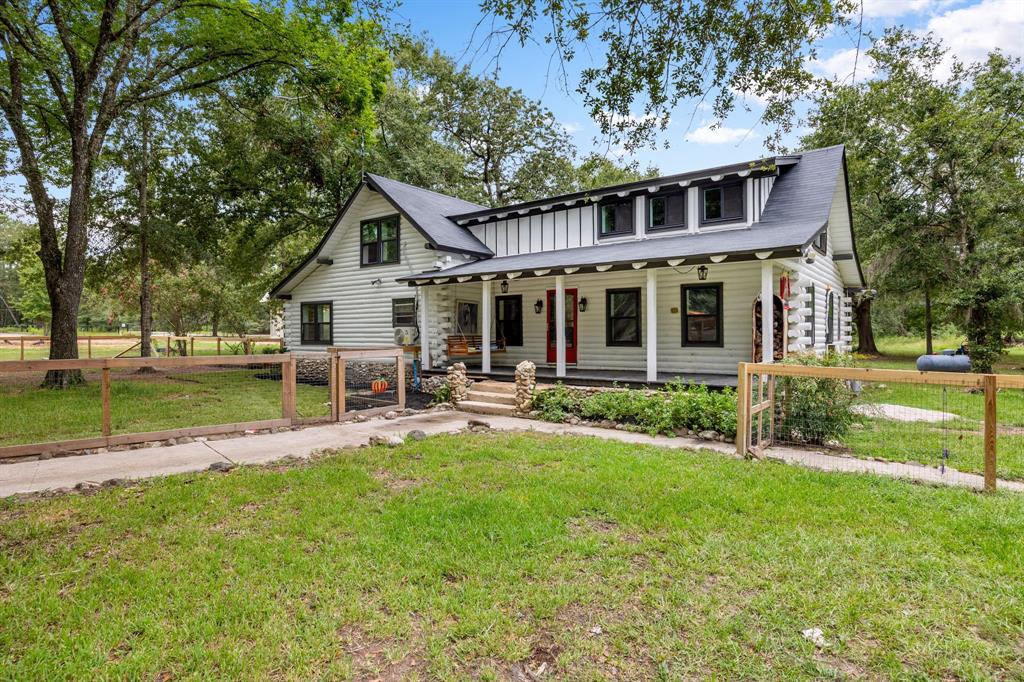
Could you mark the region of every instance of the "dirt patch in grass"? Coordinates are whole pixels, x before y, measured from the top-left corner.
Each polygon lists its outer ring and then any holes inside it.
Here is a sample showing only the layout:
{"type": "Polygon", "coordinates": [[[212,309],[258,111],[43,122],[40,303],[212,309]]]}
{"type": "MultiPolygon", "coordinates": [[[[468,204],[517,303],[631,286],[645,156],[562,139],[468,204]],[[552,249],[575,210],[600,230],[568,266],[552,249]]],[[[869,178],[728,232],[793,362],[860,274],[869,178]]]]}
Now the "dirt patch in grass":
{"type": "Polygon", "coordinates": [[[400,639],[376,638],[357,625],[349,624],[340,629],[339,636],[344,652],[351,659],[351,671],[353,679],[371,679],[385,682],[418,678],[425,679],[429,670],[429,665],[424,650],[423,632],[417,623],[411,636],[400,639]]]}
{"type": "Polygon", "coordinates": [[[421,486],[425,482],[421,479],[413,478],[405,478],[397,476],[391,471],[381,469],[374,472],[373,477],[390,491],[398,493],[421,486]]]}

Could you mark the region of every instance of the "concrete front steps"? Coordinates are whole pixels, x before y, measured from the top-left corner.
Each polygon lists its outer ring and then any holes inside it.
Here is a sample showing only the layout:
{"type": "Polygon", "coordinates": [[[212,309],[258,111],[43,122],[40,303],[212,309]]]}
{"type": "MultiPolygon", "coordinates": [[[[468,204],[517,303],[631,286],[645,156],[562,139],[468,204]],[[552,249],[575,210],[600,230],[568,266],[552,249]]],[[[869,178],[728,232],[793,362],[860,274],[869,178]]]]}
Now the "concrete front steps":
{"type": "Polygon", "coordinates": [[[515,384],[510,382],[503,382],[488,380],[474,382],[467,396],[467,399],[458,403],[458,409],[463,411],[490,415],[513,416],[515,412],[515,384]]]}

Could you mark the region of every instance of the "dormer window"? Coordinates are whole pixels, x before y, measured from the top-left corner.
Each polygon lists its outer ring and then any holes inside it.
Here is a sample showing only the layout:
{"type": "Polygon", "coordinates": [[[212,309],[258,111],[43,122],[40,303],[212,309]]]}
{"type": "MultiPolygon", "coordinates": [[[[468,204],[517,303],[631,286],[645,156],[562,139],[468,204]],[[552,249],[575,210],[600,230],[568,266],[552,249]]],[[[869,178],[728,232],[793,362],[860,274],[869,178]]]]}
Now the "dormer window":
{"type": "Polygon", "coordinates": [[[651,196],[647,199],[647,230],[652,231],[685,228],[685,190],[680,191],[659,193],[651,196]]]}
{"type": "Polygon", "coordinates": [[[599,206],[599,237],[606,237],[632,234],[634,230],[633,221],[633,201],[630,197],[603,202],[599,206]]]}
{"type": "Polygon", "coordinates": [[[701,223],[733,222],[744,220],[744,182],[735,183],[705,187],[701,189],[702,205],[701,223]]]}

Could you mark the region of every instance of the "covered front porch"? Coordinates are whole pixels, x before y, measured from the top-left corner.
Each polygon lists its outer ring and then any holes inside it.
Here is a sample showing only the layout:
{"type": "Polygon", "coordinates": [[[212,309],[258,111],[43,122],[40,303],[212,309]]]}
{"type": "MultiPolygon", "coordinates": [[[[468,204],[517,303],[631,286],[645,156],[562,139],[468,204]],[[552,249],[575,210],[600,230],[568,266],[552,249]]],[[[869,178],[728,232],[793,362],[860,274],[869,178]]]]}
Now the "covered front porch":
{"type": "Polygon", "coordinates": [[[768,252],[752,254],[726,254],[698,259],[692,264],[680,259],[514,270],[502,267],[503,257],[473,264],[492,271],[446,275],[445,270],[408,279],[418,288],[420,343],[424,374],[439,373],[454,362],[464,362],[472,375],[500,380],[511,378],[517,364],[527,359],[536,365],[538,379],[547,382],[563,381],[581,384],[631,384],[661,385],[675,379],[716,388],[736,385],[737,363],[755,360],[773,361],[772,345],[763,353],[759,338],[778,336],[776,324],[784,315],[772,305],[761,315],[758,300],[777,300],[774,289],[777,276],[789,270],[792,265],[768,252]]]}

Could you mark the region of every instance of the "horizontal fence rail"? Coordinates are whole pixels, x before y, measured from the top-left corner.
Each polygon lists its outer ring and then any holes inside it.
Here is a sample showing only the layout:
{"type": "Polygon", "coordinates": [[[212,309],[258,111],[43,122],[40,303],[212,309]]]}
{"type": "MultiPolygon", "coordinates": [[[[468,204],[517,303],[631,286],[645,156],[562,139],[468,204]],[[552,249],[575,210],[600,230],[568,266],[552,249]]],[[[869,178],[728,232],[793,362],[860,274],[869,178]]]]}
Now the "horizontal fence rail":
{"type": "Polygon", "coordinates": [[[1024,376],[958,373],[754,363],[739,363],[737,449],[740,454],[762,454],[771,446],[811,447],[826,453],[884,462],[895,466],[933,467],[952,480],[959,476],[983,475],[985,490],[995,490],[998,474],[1024,480],[1024,376]],[[1007,456],[997,464],[996,452],[1002,442],[1007,456]]]}
{"type": "MultiPolygon", "coordinates": [[[[251,354],[257,345],[273,345],[284,351],[286,341],[281,337],[262,335],[230,336],[178,335],[159,333],[151,335],[151,341],[154,352],[166,355],[195,355],[197,343],[201,353],[221,355],[226,350],[224,346],[239,345],[244,354],[251,354]]],[[[77,337],[79,352],[87,358],[92,358],[95,351],[108,350],[119,350],[115,357],[120,357],[132,352],[138,354],[142,339],[140,335],[91,335],[77,337]]],[[[16,335],[6,336],[0,335],[0,351],[6,347],[16,347],[18,351],[18,360],[26,360],[26,351],[33,352],[41,347],[48,348],[53,337],[38,335],[16,335]]]]}
{"type": "Polygon", "coordinates": [[[152,357],[121,357],[0,361],[0,459],[129,445],[343,420],[358,415],[368,416],[405,409],[405,352],[399,347],[365,349],[331,348],[329,353],[312,355],[286,353],[152,357]],[[47,389],[47,373],[53,372],[79,371],[82,381],[63,389],[47,389]]]}
{"type": "Polygon", "coordinates": [[[0,459],[47,453],[127,445],[138,443],[291,426],[295,416],[294,356],[285,354],[156,358],[111,358],[9,361],[0,362],[0,459]],[[46,374],[55,371],[76,371],[82,373],[82,382],[61,390],[44,387],[46,374]]]}

